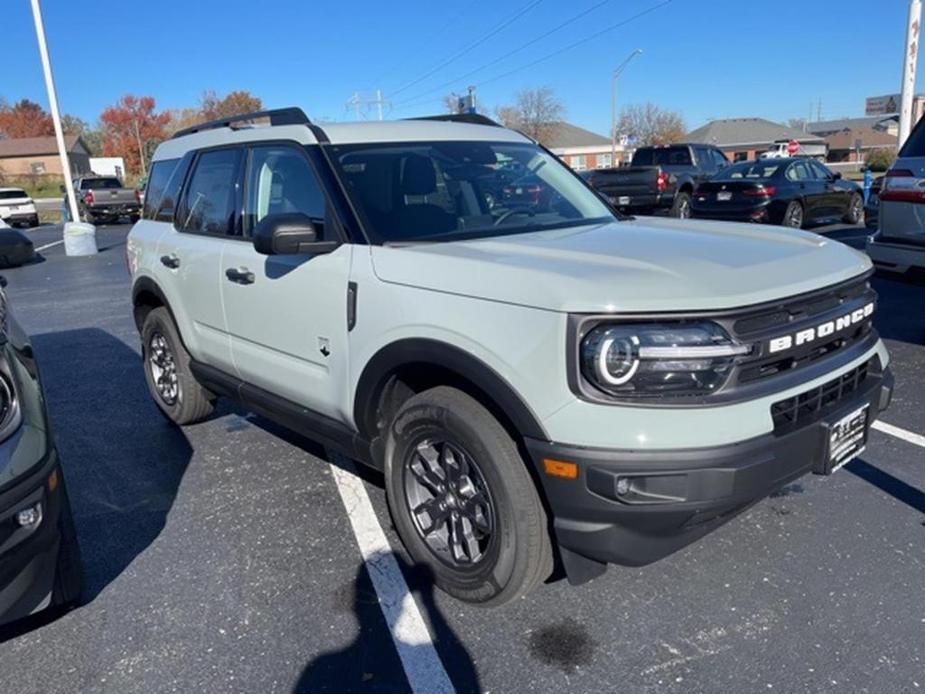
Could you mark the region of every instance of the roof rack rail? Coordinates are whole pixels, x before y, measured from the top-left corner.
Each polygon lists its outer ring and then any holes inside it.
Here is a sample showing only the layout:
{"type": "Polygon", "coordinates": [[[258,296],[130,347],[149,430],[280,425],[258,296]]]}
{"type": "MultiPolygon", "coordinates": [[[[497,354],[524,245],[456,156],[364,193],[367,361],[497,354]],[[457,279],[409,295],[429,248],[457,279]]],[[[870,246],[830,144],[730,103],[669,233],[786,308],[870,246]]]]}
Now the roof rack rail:
{"type": "Polygon", "coordinates": [[[262,118],[269,118],[271,125],[308,125],[312,123],[300,107],[296,107],[268,110],[237,115],[194,125],[178,131],[170,138],[173,139],[199,132],[226,127],[231,127],[235,124],[244,124],[262,118]]]}
{"type": "Polygon", "coordinates": [[[504,126],[488,117],[481,114],[462,113],[458,114],[444,114],[429,116],[423,116],[408,118],[405,120],[425,120],[455,122],[490,126],[497,127],[504,127],[504,126]]]}

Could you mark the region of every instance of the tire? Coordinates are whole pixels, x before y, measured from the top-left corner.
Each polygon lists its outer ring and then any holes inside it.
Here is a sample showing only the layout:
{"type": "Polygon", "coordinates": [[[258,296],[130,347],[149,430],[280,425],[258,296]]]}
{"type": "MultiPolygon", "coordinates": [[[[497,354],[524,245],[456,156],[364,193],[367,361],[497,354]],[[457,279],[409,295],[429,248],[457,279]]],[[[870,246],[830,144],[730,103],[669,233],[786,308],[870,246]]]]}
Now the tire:
{"type": "Polygon", "coordinates": [[[552,572],[552,552],[546,515],[535,486],[513,439],[495,418],[476,400],[455,388],[440,386],[415,395],[403,404],[389,428],[386,444],[385,480],[388,503],[396,529],[413,560],[430,568],[437,586],[456,598],[480,606],[498,606],[526,594],[552,572]],[[473,538],[462,552],[462,542],[452,551],[450,526],[467,529],[473,538]],[[423,514],[413,515],[411,509],[429,505],[445,517],[438,523],[423,514]],[[433,461],[422,475],[412,471],[427,465],[425,455],[433,461]],[[471,518],[490,531],[483,535],[471,518]],[[430,488],[420,480],[426,477],[435,484],[430,488]],[[467,462],[465,466],[455,466],[451,460],[467,462]]]}
{"type": "Polygon", "coordinates": [[[145,378],[150,394],[161,411],[169,420],[179,425],[191,424],[207,418],[214,409],[215,396],[204,388],[194,377],[190,368],[190,356],[183,345],[173,320],[166,308],[158,307],[150,311],[145,318],[141,331],[143,363],[145,378]]]}
{"type": "Polygon", "coordinates": [[[864,211],[863,200],[859,194],[853,193],[851,196],[848,207],[848,211],[842,220],[845,224],[854,225],[861,224],[864,220],[864,211]]]}
{"type": "Polygon", "coordinates": [[[140,217],[139,215],[130,215],[129,218],[131,224],[135,224],[139,221],[140,217]]]}
{"type": "Polygon", "coordinates": [[[675,196],[670,212],[670,215],[675,218],[684,219],[689,219],[691,216],[691,195],[685,191],[679,191],[675,196]]]}
{"type": "Polygon", "coordinates": [[[804,210],[802,205],[799,201],[793,200],[788,203],[781,221],[781,225],[791,228],[802,228],[805,222],[804,215],[804,210]]]}
{"type": "Polygon", "coordinates": [[[39,225],[39,221],[38,218],[33,218],[35,219],[30,219],[28,226],[31,228],[35,228],[39,225]]]}

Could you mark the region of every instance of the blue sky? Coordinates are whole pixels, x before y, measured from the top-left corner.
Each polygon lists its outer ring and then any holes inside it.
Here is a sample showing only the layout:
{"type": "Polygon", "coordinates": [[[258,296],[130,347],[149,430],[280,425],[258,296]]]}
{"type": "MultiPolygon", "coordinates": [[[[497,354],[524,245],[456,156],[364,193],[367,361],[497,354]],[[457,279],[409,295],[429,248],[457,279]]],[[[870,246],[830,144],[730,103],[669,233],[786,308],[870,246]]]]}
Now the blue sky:
{"type": "MultiPolygon", "coordinates": [[[[251,89],[270,107],[301,105],[314,119],[352,119],[344,104],[354,91],[382,90],[392,101],[392,118],[437,112],[447,87],[417,100],[417,96],[493,61],[603,0],[418,0],[296,1],[165,0],[97,3],[44,0],[43,11],[62,110],[94,122],[101,110],[125,93],[154,95],[160,109],[193,106],[203,90],[251,89]],[[522,16],[487,38],[502,22],[523,11],[522,16]]],[[[665,0],[609,0],[574,23],[492,66],[456,83],[458,89],[476,83],[480,101],[491,106],[510,103],[518,89],[549,85],[566,104],[568,121],[606,134],[610,117],[609,73],[635,47],[645,50],[620,78],[620,104],[651,102],[680,111],[691,129],[714,117],[759,116],[781,121],[809,115],[810,105],[821,99],[823,118],[863,115],[864,97],[899,91],[907,0],[673,0],[641,17],[527,69],[517,69],[656,5],[665,0]]],[[[28,0],[4,1],[4,55],[0,95],[10,102],[26,97],[47,105],[28,0]]]]}

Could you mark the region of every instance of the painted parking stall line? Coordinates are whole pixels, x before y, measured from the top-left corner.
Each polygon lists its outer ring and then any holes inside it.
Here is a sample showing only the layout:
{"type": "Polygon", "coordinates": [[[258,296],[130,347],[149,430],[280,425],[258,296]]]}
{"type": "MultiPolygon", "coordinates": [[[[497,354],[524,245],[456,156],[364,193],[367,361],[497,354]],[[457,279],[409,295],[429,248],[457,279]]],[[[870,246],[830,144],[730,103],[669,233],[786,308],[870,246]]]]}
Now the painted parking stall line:
{"type": "Polygon", "coordinates": [[[878,420],[873,422],[872,428],[882,432],[901,439],[918,446],[925,448],[925,436],[921,435],[887,423],[878,420]]]}
{"type": "Polygon", "coordinates": [[[379,604],[386,621],[412,691],[418,693],[448,694],[456,691],[434,647],[432,639],[416,602],[408,587],[377,517],[363,482],[353,471],[352,463],[339,456],[339,465],[331,464],[330,468],[352,527],[365,565],[378,597],[379,604]]]}
{"type": "Polygon", "coordinates": [[[35,252],[40,252],[47,249],[63,244],[65,240],[61,240],[43,245],[35,249],[35,252]]]}

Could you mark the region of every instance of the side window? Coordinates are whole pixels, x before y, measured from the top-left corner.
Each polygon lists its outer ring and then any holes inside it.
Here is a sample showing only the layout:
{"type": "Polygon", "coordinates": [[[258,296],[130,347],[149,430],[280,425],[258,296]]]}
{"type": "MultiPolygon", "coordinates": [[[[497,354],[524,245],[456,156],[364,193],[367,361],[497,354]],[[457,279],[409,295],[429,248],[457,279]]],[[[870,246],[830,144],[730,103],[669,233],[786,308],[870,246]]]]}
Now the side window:
{"type": "Polygon", "coordinates": [[[812,178],[811,174],[805,162],[798,162],[790,165],[785,175],[788,180],[797,182],[801,182],[809,180],[812,178]]]}
{"type": "Polygon", "coordinates": [[[729,162],[725,155],[719,150],[711,150],[715,162],[718,169],[722,169],[728,166],[729,162]]]}
{"type": "Polygon", "coordinates": [[[178,159],[156,161],[152,163],[145,188],[145,196],[142,217],[149,220],[153,219],[168,182],[179,161],[178,159]]]}
{"type": "Polygon", "coordinates": [[[183,182],[192,160],[192,153],[185,155],[173,169],[172,173],[164,188],[163,193],[154,214],[154,221],[165,222],[173,222],[183,182]]]}
{"type": "Polygon", "coordinates": [[[815,160],[809,159],[807,163],[818,180],[830,180],[832,177],[829,171],[815,160]]]}
{"type": "Polygon", "coordinates": [[[302,213],[309,217],[319,233],[319,239],[325,237],[324,228],[326,213],[326,200],[323,192],[306,157],[292,146],[257,146],[250,150],[246,179],[246,197],[244,217],[244,234],[249,235],[259,222],[270,215],[279,214],[302,213]]]}
{"type": "Polygon", "coordinates": [[[712,171],[716,169],[716,164],[712,157],[712,152],[708,148],[702,147],[695,147],[695,154],[698,167],[705,171],[712,171]]]}
{"type": "Polygon", "coordinates": [[[214,235],[229,235],[233,233],[235,217],[235,202],[237,198],[237,175],[241,151],[237,149],[222,149],[202,152],[197,159],[181,204],[177,221],[178,226],[181,231],[214,235]]]}

